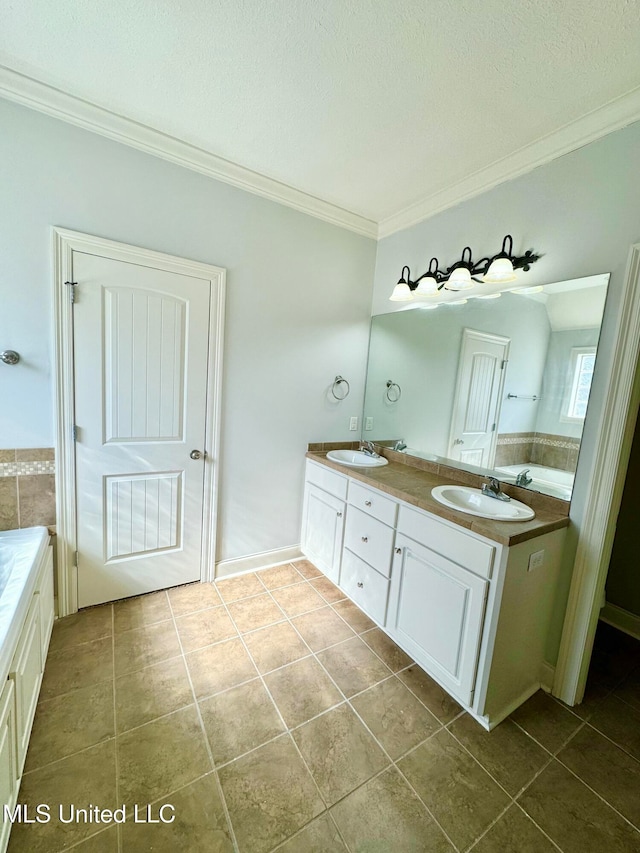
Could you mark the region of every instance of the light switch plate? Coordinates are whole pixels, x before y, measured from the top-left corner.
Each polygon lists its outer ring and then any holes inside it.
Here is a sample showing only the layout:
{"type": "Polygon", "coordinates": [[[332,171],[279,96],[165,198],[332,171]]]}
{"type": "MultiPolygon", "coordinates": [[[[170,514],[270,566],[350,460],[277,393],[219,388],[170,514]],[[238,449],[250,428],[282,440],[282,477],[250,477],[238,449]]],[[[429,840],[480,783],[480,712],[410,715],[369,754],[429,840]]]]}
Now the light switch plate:
{"type": "Polygon", "coordinates": [[[352,432],[358,429],[358,416],[354,416],[350,418],[350,423],[349,428],[352,432]]]}
{"type": "Polygon", "coordinates": [[[366,417],[365,420],[365,431],[369,431],[373,429],[373,417],[366,417]]]}
{"type": "Polygon", "coordinates": [[[541,550],[531,554],[529,557],[528,567],[528,571],[532,571],[538,569],[542,567],[544,563],[545,551],[541,550]]]}

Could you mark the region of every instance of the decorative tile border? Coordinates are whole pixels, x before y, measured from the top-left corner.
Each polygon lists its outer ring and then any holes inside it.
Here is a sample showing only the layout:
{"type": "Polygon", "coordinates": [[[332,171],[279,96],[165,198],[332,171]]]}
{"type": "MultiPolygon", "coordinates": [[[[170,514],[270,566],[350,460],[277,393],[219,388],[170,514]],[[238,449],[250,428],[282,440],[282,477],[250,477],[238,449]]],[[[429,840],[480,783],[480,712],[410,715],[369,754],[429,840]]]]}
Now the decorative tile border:
{"type": "Polygon", "coordinates": [[[44,474],[55,474],[55,462],[50,459],[45,461],[34,461],[4,462],[0,463],[0,477],[5,477],[26,476],[44,474]]]}
{"type": "Polygon", "coordinates": [[[498,437],[497,442],[499,446],[531,444],[531,443],[540,445],[565,449],[577,449],[580,445],[580,440],[568,437],[545,434],[522,433],[522,434],[503,435],[498,437]]]}

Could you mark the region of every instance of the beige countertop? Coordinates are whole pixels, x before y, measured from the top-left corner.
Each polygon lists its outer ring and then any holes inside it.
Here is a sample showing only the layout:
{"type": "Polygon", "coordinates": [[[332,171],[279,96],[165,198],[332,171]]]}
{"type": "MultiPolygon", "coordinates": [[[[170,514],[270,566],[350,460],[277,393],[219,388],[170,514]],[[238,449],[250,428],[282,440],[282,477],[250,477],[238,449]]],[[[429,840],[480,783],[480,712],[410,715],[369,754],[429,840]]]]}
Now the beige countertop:
{"type": "Polygon", "coordinates": [[[448,484],[453,481],[464,482],[468,485],[478,485],[463,476],[453,477],[449,474],[425,470],[390,460],[387,466],[368,469],[350,468],[327,459],[325,452],[307,452],[307,457],[354,479],[378,489],[394,497],[501,544],[511,546],[567,526],[569,522],[567,511],[555,508],[560,505],[556,500],[532,491],[504,486],[505,491],[535,509],[536,517],[527,522],[494,521],[473,516],[447,508],[432,498],[431,491],[435,486],[448,484]]]}

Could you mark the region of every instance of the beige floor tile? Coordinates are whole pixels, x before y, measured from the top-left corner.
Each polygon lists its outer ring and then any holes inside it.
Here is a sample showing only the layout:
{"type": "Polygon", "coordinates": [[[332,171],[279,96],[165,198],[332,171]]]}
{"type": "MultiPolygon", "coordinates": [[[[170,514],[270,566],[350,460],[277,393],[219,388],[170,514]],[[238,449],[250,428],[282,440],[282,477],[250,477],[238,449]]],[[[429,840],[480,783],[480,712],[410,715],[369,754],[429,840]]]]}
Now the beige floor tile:
{"type": "Polygon", "coordinates": [[[334,823],[326,812],[308,824],[302,831],[278,848],[277,853],[348,853],[347,849],[342,841],[334,823]]]}
{"type": "Polygon", "coordinates": [[[512,713],[510,718],[520,726],[550,752],[554,752],[561,747],[576,730],[582,725],[582,721],[540,689],[525,703],[512,713]]]}
{"type": "Polygon", "coordinates": [[[269,594],[265,593],[248,599],[233,603],[228,605],[229,612],[239,631],[243,633],[273,624],[287,618],[269,594]]]}
{"type": "Polygon", "coordinates": [[[76,690],[70,693],[43,702],[38,705],[27,753],[26,770],[32,770],[65,757],[113,737],[115,733],[113,702],[113,682],[109,681],[76,690]]]}
{"type": "Polygon", "coordinates": [[[407,667],[413,663],[412,659],[383,632],[378,627],[374,629],[362,634],[361,638],[386,664],[392,671],[396,672],[407,667]]]}
{"type": "Polygon", "coordinates": [[[425,808],[394,768],[390,768],[352,793],[330,810],[350,849],[357,851],[381,851],[414,853],[454,853],[454,849],[425,808]]]}
{"type": "Polygon", "coordinates": [[[408,689],[397,678],[391,678],[378,684],[353,699],[352,703],[355,709],[394,761],[430,736],[441,727],[440,723],[408,689]]]}
{"type": "Polygon", "coordinates": [[[263,674],[309,655],[309,650],[289,623],[280,623],[245,635],[244,639],[258,669],[263,674]]]}
{"type": "Polygon", "coordinates": [[[119,733],[144,724],[193,703],[193,696],[182,656],[178,657],[117,678],[115,683],[116,699],[116,726],[119,733]]]}
{"type": "Polygon", "coordinates": [[[623,702],[614,695],[609,695],[592,714],[589,723],[629,753],[635,758],[640,760],[640,711],[623,702]]]}
{"type": "Polygon", "coordinates": [[[169,824],[136,824],[128,821],[122,829],[123,853],[208,853],[232,853],[233,847],[215,775],[212,773],[194,782],[155,805],[156,814],[164,805],[167,819],[173,814],[176,820],[169,824]],[[167,806],[173,806],[173,813],[167,806]]]}
{"type": "Polygon", "coordinates": [[[217,590],[224,602],[233,602],[254,595],[264,593],[265,588],[255,573],[251,573],[227,579],[223,579],[216,582],[217,590]]]}
{"type": "Polygon", "coordinates": [[[115,670],[116,676],[122,675],[179,655],[181,651],[173,621],[165,621],[122,633],[117,633],[115,639],[115,670]]]}
{"type": "Polygon", "coordinates": [[[215,607],[180,617],[176,619],[176,624],[185,653],[237,636],[236,630],[224,607],[215,607]]]}
{"type": "Polygon", "coordinates": [[[113,661],[113,638],[109,636],[68,649],[49,653],[46,663],[39,699],[43,701],[71,691],[107,680],[113,679],[114,672],[113,661]]]}
{"type": "Polygon", "coordinates": [[[173,588],[167,590],[172,610],[175,616],[180,616],[211,607],[220,605],[222,601],[214,584],[197,582],[173,588]]]}
{"type": "Polygon", "coordinates": [[[299,571],[302,576],[307,579],[323,576],[322,571],[316,567],[313,563],[307,560],[302,560],[298,561],[293,561],[292,564],[297,571],[299,571]]]}
{"type": "MultiPolygon", "coordinates": [[[[39,803],[50,806],[51,822],[44,824],[15,824],[12,829],[9,847],[10,853],[44,853],[65,849],[95,833],[97,825],[80,823],[61,823],[59,819],[59,807],[64,806],[63,816],[69,818],[69,806],[73,804],[77,808],[86,808],[89,803],[112,809],[116,807],[115,741],[111,740],[23,776],[19,796],[19,802],[27,805],[31,813],[39,803]]],[[[86,850],[93,850],[89,844],[86,850]]]]}
{"type": "Polygon", "coordinates": [[[557,849],[551,842],[523,812],[515,803],[504,814],[473,848],[473,853],[519,853],[556,853],[557,849]]]}
{"type": "Polygon", "coordinates": [[[361,633],[375,627],[374,622],[360,610],[357,606],[347,599],[336,603],[332,605],[336,613],[346,621],[355,632],[361,633]]]}
{"type": "Polygon", "coordinates": [[[461,706],[429,676],[416,664],[398,673],[400,679],[442,723],[446,724],[455,718],[462,710],[461,706]]]}
{"type": "Polygon", "coordinates": [[[492,822],[508,804],[509,798],[487,774],[444,728],[443,728],[397,764],[427,807],[455,845],[460,849],[466,849],[492,822]]]}
{"type": "Polygon", "coordinates": [[[448,728],[453,734],[471,753],[490,774],[514,797],[535,775],[549,759],[549,754],[510,720],[505,720],[489,733],[466,713],[451,723],[448,728]]]}
{"type": "Polygon", "coordinates": [[[286,564],[268,569],[259,572],[259,576],[262,582],[267,588],[271,590],[297,583],[302,580],[302,575],[290,564],[286,564]]]}
{"type": "Polygon", "coordinates": [[[329,603],[334,603],[346,599],[347,597],[342,591],[327,578],[323,576],[315,579],[311,579],[310,583],[319,594],[329,603]]]}
{"type": "Polygon", "coordinates": [[[383,662],[363,643],[359,637],[355,637],[318,653],[318,658],[342,691],[349,697],[372,686],[383,679],[388,677],[392,674],[383,662]]]}
{"type": "Polygon", "coordinates": [[[118,842],[117,827],[114,825],[107,829],[100,832],[73,848],[73,853],[117,853],[118,849],[118,842]]]}
{"type": "Polygon", "coordinates": [[[578,705],[571,707],[571,711],[582,719],[588,720],[599,706],[610,693],[610,689],[589,678],[585,690],[583,701],[578,705]]]}
{"type": "Polygon", "coordinates": [[[51,638],[49,650],[53,652],[112,635],[112,605],[108,604],[81,610],[75,614],[61,618],[55,621],[51,638]]]}
{"type": "Polygon", "coordinates": [[[332,805],[385,767],[389,762],[370,734],[347,705],[342,705],[307,723],[293,732],[293,736],[327,804],[332,805]]]}
{"type": "Polygon", "coordinates": [[[342,701],[343,698],[318,662],[314,658],[308,657],[273,672],[265,677],[267,685],[288,727],[292,728],[310,719],[342,701]]]}
{"type": "Polygon", "coordinates": [[[209,696],[249,680],[257,676],[257,671],[240,638],[235,638],[198,650],[185,656],[195,692],[198,699],[209,696]]]}
{"type": "Polygon", "coordinates": [[[190,706],[118,736],[117,743],[119,790],[122,802],[144,804],[149,803],[191,782],[213,769],[206,749],[204,733],[201,728],[195,706],[190,706]]]}
{"type": "Polygon", "coordinates": [[[636,853],[640,847],[640,835],[624,820],[571,773],[554,760],[519,797],[518,802],[546,834],[566,853],[582,853],[586,851],[620,853],[636,853]]]}
{"type": "Polygon", "coordinates": [[[270,697],[259,678],[252,681],[201,701],[199,705],[214,761],[217,767],[263,744],[286,730],[270,697]]]}
{"type": "Polygon", "coordinates": [[[242,853],[265,853],[290,836],[323,811],[324,806],[311,777],[289,736],[285,735],[221,769],[219,775],[233,827],[242,853]]]}
{"type": "Polygon", "coordinates": [[[172,618],[166,591],[161,591],[114,602],[114,623],[116,632],[120,632],[143,627],[172,618]]]}
{"type": "Polygon", "coordinates": [[[305,581],[295,585],[278,589],[273,591],[273,596],[286,614],[291,617],[313,610],[317,609],[325,605],[325,601],[313,588],[310,584],[305,581]]]}
{"type": "Polygon", "coordinates": [[[354,636],[354,632],[335,612],[330,606],[319,609],[295,618],[292,621],[296,628],[313,651],[318,651],[354,636]]]}
{"type": "Polygon", "coordinates": [[[575,735],[558,755],[558,759],[580,777],[588,786],[594,790],[636,826],[640,829],[640,762],[633,758],[590,727],[586,726],[575,735]]]}

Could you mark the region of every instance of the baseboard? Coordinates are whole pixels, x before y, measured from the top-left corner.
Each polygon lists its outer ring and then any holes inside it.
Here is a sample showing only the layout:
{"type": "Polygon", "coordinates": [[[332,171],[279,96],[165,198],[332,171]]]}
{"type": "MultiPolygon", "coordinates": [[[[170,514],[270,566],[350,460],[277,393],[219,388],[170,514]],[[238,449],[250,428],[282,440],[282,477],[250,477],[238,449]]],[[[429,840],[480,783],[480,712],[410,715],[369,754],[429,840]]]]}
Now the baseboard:
{"type": "Polygon", "coordinates": [[[540,668],[540,685],[543,690],[548,693],[552,693],[555,676],[555,666],[553,666],[546,661],[543,661],[540,668]]]}
{"type": "Polygon", "coordinates": [[[600,619],[606,623],[614,627],[635,638],[640,640],[640,616],[639,616],[608,602],[606,602],[600,613],[600,619]]]}
{"type": "Polygon", "coordinates": [[[235,559],[219,561],[215,567],[215,578],[229,577],[278,565],[292,561],[304,559],[299,545],[294,545],[285,548],[268,551],[235,559]]]}

